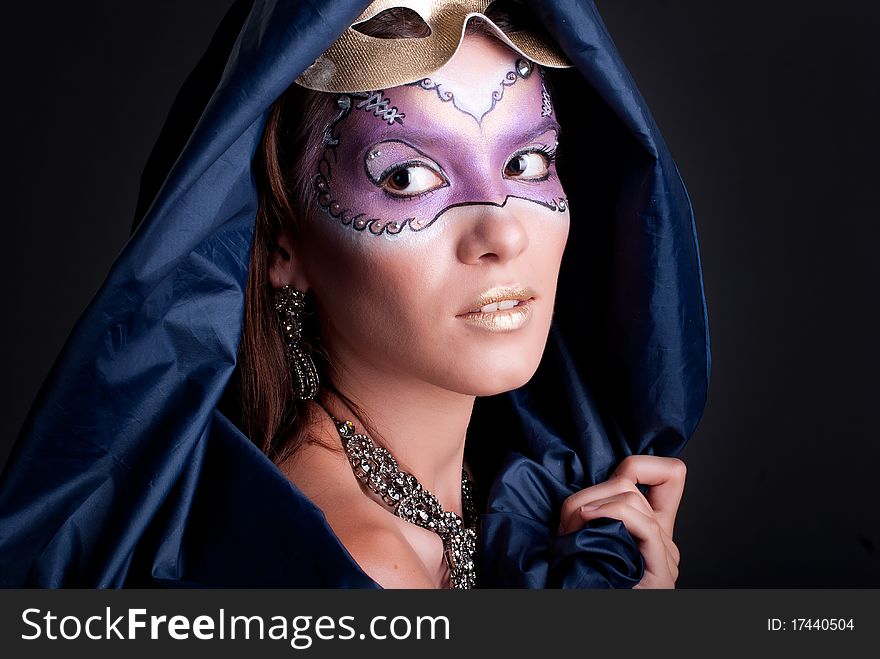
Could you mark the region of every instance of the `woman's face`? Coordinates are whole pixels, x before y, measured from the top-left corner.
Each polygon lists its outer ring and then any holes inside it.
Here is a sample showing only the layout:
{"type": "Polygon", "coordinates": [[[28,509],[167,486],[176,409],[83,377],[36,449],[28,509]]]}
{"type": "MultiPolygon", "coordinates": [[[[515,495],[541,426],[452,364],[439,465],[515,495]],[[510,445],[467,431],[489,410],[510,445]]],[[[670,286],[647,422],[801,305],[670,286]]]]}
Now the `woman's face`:
{"type": "Polygon", "coordinates": [[[414,379],[467,395],[489,395],[519,387],[531,378],[541,358],[551,322],[558,272],[570,222],[567,203],[553,163],[559,129],[540,71],[494,38],[468,34],[454,58],[432,78],[371,94],[340,96],[340,112],[326,118],[331,139],[315,167],[314,202],[321,210],[303,227],[302,249],[295,250],[302,281],[315,292],[321,321],[322,342],[336,365],[409,380],[414,379]]]}

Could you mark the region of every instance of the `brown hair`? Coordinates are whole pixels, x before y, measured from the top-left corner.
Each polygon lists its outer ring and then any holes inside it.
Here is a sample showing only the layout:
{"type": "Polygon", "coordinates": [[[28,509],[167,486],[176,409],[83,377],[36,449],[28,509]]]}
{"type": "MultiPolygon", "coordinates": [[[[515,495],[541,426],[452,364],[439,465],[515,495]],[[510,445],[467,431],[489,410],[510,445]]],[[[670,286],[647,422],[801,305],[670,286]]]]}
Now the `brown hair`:
{"type": "MultiPolygon", "coordinates": [[[[304,222],[310,221],[319,211],[311,196],[312,180],[323,145],[323,133],[336,107],[336,94],[310,91],[294,83],[270,108],[263,134],[252,163],[259,197],[246,294],[243,330],[238,352],[239,392],[243,430],[260,449],[278,464],[289,457],[307,440],[307,404],[293,396],[285,347],[282,341],[268,277],[270,256],[278,247],[276,237],[282,230],[298,240],[304,222]]],[[[358,30],[379,38],[423,37],[431,33],[428,25],[399,8],[384,11],[369,21],[358,25],[358,30]]],[[[323,388],[338,395],[357,411],[356,407],[334,387],[328,357],[314,342],[311,349],[323,388]]],[[[317,318],[306,316],[303,335],[307,338],[317,337],[317,318]]],[[[482,21],[468,21],[468,32],[493,34],[482,21]]],[[[510,26],[503,15],[492,15],[492,21],[506,31],[510,26]]]]}
{"type": "MultiPolygon", "coordinates": [[[[285,346],[280,333],[268,273],[271,254],[278,249],[277,236],[284,231],[296,239],[301,235],[302,223],[308,221],[315,205],[309,202],[311,170],[307,165],[322,148],[321,140],[325,123],[335,102],[335,95],[310,91],[294,84],[272,105],[253,163],[253,168],[259,199],[250,263],[245,305],[243,330],[238,352],[239,380],[243,430],[260,449],[277,463],[290,455],[304,438],[306,404],[293,395],[285,346]]],[[[315,336],[312,326],[304,330],[304,336],[315,336]]],[[[319,377],[324,384],[326,374],[319,371],[319,377]]]]}

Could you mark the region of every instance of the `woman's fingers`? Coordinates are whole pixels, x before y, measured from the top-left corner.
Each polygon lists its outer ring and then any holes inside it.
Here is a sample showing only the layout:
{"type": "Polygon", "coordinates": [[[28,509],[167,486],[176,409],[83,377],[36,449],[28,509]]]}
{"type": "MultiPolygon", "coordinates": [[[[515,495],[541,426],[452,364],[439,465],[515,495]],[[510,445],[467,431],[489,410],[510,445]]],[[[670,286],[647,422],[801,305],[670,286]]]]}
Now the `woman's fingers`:
{"type": "MultiPolygon", "coordinates": [[[[621,502],[631,506],[648,516],[656,519],[655,513],[640,492],[625,491],[621,494],[606,498],[593,501],[581,507],[578,511],[579,522],[570,530],[576,530],[582,527],[585,519],[581,513],[587,509],[604,505],[613,502],[621,502]]],[[[661,528],[660,535],[669,555],[670,563],[675,565],[676,569],[680,559],[680,552],[670,536],[666,532],[661,523],[661,528]]]]}
{"type": "Polygon", "coordinates": [[[686,467],[684,462],[676,458],[642,455],[632,455],[624,459],[611,475],[626,478],[634,484],[645,484],[650,486],[646,495],[647,499],[667,534],[672,536],[676,516],[684,489],[686,474],[686,467]]]}
{"type": "Polygon", "coordinates": [[[636,539],[640,551],[645,560],[645,575],[637,587],[644,588],[673,588],[678,575],[677,565],[672,560],[663,537],[663,530],[659,520],[619,500],[614,500],[589,511],[590,505],[581,509],[580,514],[585,521],[606,517],[621,520],[629,532],[636,539]]]}
{"type": "Polygon", "coordinates": [[[651,516],[653,512],[649,504],[640,492],[631,490],[626,490],[613,496],[591,501],[581,506],[579,512],[587,508],[591,508],[600,506],[614,502],[622,502],[638,510],[647,515],[651,516]]]}
{"type": "Polygon", "coordinates": [[[593,486],[585,488],[569,496],[563,503],[560,514],[560,524],[558,534],[563,535],[581,528],[583,524],[578,511],[582,506],[591,504],[598,500],[604,499],[630,491],[636,497],[642,500],[646,509],[650,508],[649,502],[630,479],[623,477],[615,477],[593,486]]]}
{"type": "Polygon", "coordinates": [[[679,574],[680,553],[672,538],[675,519],[683,492],[687,468],[680,459],[656,456],[634,455],[624,459],[606,482],[580,490],[566,499],[561,509],[559,533],[564,534],[581,528],[589,521],[603,517],[621,520],[636,541],[645,560],[645,575],[637,588],[673,588],[679,574]],[[647,495],[642,495],[637,484],[649,485],[647,495]]]}

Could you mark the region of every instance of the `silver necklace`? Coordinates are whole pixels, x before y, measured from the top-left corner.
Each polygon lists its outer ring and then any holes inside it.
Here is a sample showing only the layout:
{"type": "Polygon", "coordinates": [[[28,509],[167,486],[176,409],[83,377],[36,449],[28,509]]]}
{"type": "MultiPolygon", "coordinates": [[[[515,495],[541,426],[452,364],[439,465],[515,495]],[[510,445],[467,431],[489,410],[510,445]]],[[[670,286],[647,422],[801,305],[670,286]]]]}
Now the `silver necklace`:
{"type": "Polygon", "coordinates": [[[462,503],[464,519],[453,512],[443,510],[436,496],[424,488],[412,474],[400,470],[394,457],[384,448],[375,446],[367,435],[355,433],[354,425],[349,421],[341,421],[334,418],[334,422],[356,477],[382,498],[398,517],[434,532],[441,538],[444,548],[444,557],[449,570],[452,589],[472,589],[475,581],[476,515],[473,492],[473,483],[462,469],[462,503]]]}

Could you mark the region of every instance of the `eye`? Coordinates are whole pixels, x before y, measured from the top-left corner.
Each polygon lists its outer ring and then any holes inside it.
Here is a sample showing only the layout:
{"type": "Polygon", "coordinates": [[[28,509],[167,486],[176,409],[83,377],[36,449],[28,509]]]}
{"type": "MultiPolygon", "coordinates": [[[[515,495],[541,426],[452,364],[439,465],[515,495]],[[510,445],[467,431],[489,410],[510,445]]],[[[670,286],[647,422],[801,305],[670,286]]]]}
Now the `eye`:
{"type": "Polygon", "coordinates": [[[517,178],[531,180],[546,178],[549,174],[549,168],[550,164],[553,160],[553,153],[548,151],[538,150],[516,153],[506,164],[504,170],[504,175],[511,178],[517,178]]]}
{"type": "Polygon", "coordinates": [[[447,181],[437,172],[423,163],[411,162],[393,166],[380,177],[379,184],[385,191],[394,196],[403,197],[414,197],[448,185],[447,181]]]}

